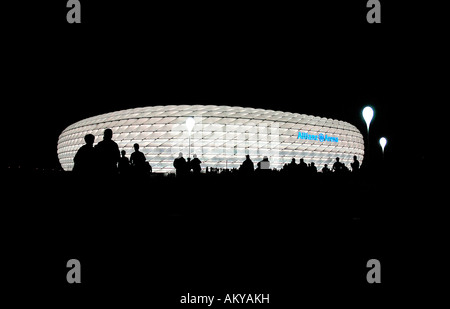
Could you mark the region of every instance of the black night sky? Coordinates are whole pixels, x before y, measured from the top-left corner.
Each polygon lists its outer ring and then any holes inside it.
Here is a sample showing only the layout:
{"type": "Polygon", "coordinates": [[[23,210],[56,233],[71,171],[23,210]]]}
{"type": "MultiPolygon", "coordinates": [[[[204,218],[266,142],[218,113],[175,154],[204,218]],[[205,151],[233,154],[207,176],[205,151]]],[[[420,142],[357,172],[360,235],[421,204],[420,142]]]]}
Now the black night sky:
{"type": "MultiPolygon", "coordinates": [[[[217,104],[263,108],[302,113],[348,121],[366,133],[360,110],[366,105],[373,106],[376,114],[370,130],[375,144],[382,135],[388,138],[386,153],[392,160],[413,159],[427,159],[429,148],[410,150],[416,140],[425,138],[427,126],[415,127],[419,122],[425,124],[440,103],[434,95],[442,85],[434,80],[439,66],[439,47],[433,36],[438,35],[433,24],[408,23],[407,14],[411,8],[397,7],[383,1],[383,22],[379,25],[367,24],[365,2],[351,4],[342,1],[332,4],[277,5],[260,3],[243,5],[233,4],[159,5],[140,9],[135,5],[112,2],[104,5],[83,4],[83,24],[70,26],[65,20],[66,7],[43,4],[11,8],[14,27],[6,34],[3,92],[4,137],[4,166],[18,165],[45,168],[59,167],[56,152],[57,138],[63,129],[74,122],[90,116],[126,108],[165,104],[217,104]]],[[[372,151],[379,151],[378,144],[372,151]]]]}

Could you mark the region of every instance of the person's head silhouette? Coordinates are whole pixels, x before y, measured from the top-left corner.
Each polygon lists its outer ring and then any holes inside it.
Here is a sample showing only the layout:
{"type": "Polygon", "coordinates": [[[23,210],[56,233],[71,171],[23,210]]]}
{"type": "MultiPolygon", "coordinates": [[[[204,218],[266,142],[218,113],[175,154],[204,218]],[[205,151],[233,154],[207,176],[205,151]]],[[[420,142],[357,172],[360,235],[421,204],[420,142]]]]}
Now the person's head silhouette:
{"type": "Polygon", "coordinates": [[[105,140],[111,140],[112,138],[113,133],[111,129],[105,129],[104,134],[103,140],[104,139],[105,140]]]}
{"type": "Polygon", "coordinates": [[[91,134],[86,134],[88,135],[85,135],[84,139],[87,145],[92,146],[94,144],[95,136],[91,134]]]}
{"type": "Polygon", "coordinates": [[[246,159],[250,160],[250,156],[248,155],[246,155],[246,159]]]}
{"type": "Polygon", "coordinates": [[[339,157],[336,157],[336,162],[339,162],[339,157]]]}
{"type": "Polygon", "coordinates": [[[181,151],[179,154],[179,158],[182,158],[183,157],[183,153],[181,151]]]}
{"type": "Polygon", "coordinates": [[[137,152],[139,149],[139,144],[135,143],[134,146],[135,151],[137,152]]]}
{"type": "Polygon", "coordinates": [[[121,151],[122,157],[125,157],[126,151],[124,150],[121,151]]]}
{"type": "Polygon", "coordinates": [[[357,161],[357,156],[356,155],[353,157],[354,161],[357,161]]]}

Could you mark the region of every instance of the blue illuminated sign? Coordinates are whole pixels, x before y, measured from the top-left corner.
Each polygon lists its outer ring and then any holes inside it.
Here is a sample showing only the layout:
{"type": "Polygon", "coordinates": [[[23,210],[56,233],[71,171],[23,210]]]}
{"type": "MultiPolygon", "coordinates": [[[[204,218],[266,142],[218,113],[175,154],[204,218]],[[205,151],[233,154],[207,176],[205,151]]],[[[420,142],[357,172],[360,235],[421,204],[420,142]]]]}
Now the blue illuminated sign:
{"type": "Polygon", "coordinates": [[[306,132],[300,132],[299,131],[297,139],[313,140],[317,140],[321,142],[325,142],[323,141],[330,142],[338,142],[338,137],[334,137],[321,133],[317,135],[310,134],[306,132]]]}

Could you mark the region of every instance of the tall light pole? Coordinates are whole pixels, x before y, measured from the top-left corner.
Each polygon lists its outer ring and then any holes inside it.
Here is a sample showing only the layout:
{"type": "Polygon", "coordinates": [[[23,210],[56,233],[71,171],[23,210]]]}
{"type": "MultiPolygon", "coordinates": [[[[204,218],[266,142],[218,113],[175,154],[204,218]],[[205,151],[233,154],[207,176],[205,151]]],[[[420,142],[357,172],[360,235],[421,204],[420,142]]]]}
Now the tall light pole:
{"type": "Polygon", "coordinates": [[[380,138],[379,142],[382,149],[382,153],[383,159],[384,161],[384,149],[387,143],[387,139],[385,137],[381,137],[383,138],[380,138]]]}
{"type": "Polygon", "coordinates": [[[190,139],[191,132],[195,124],[195,122],[194,118],[190,117],[186,119],[186,125],[189,135],[189,156],[188,156],[190,159],[190,148],[191,144],[190,139]]]}
{"type": "Polygon", "coordinates": [[[367,126],[367,139],[368,143],[367,150],[367,158],[369,162],[370,160],[370,137],[369,130],[370,124],[372,120],[374,115],[374,111],[373,110],[370,106],[367,106],[363,109],[362,114],[367,126]]]}

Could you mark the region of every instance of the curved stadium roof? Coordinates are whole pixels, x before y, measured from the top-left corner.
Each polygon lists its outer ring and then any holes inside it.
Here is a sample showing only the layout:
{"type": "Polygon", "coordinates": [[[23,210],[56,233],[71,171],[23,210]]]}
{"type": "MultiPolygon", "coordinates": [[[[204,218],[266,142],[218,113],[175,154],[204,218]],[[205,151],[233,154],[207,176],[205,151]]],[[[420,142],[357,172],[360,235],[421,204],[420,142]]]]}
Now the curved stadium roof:
{"type": "Polygon", "coordinates": [[[294,158],[298,161],[302,157],[307,163],[314,162],[319,170],[326,164],[332,164],[338,156],[348,167],[355,154],[361,162],[364,154],[364,143],[362,135],[356,127],[343,121],[295,113],[240,107],[205,105],[168,105],[137,108],[118,111],[92,117],[76,122],[65,129],[59,137],[57,151],[60,162],[64,170],[71,170],[73,166],[73,159],[77,151],[84,143],[84,136],[89,133],[94,134],[96,143],[100,141],[106,128],[113,129],[113,139],[119,146],[120,150],[126,150],[128,156],[133,152],[133,143],[138,143],[141,151],[145,154],[152,167],[154,172],[174,172],[173,161],[181,151],[187,158],[189,149],[189,135],[185,125],[187,117],[193,117],[196,122],[191,134],[191,155],[196,153],[202,162],[202,167],[238,168],[248,153],[255,163],[268,156],[272,168],[280,168],[294,158]]]}

